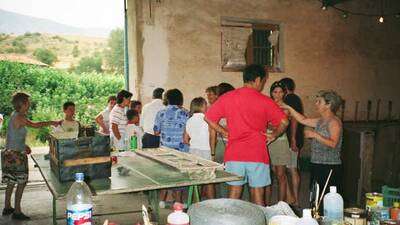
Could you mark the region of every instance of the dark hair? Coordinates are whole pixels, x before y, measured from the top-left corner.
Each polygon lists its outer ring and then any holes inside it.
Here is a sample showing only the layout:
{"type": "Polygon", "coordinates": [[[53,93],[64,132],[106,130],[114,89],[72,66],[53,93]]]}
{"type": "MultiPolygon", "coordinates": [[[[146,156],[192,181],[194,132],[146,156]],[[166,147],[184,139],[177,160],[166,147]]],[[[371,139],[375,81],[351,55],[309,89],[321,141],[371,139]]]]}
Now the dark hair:
{"type": "Polygon", "coordinates": [[[283,90],[285,96],[287,92],[283,83],[279,81],[277,81],[273,83],[270,88],[270,97],[273,98],[272,92],[275,90],[273,89],[280,88],[283,90]]]}
{"type": "Polygon", "coordinates": [[[128,91],[124,90],[120,90],[122,91],[118,92],[116,99],[117,99],[117,104],[121,104],[123,102],[124,98],[128,98],[132,97],[132,93],[128,91]]]}
{"type": "Polygon", "coordinates": [[[283,84],[287,90],[292,91],[296,90],[295,89],[295,83],[293,79],[287,77],[282,79],[281,78],[280,82],[283,83],[283,84]]]}
{"type": "Polygon", "coordinates": [[[217,93],[218,97],[223,95],[224,94],[235,89],[231,84],[223,82],[224,83],[220,83],[217,87],[217,93]]]}
{"type": "Polygon", "coordinates": [[[246,66],[243,72],[243,79],[244,83],[252,82],[256,80],[257,76],[258,77],[261,79],[265,78],[268,75],[262,65],[253,64],[251,65],[246,66]]]}
{"type": "Polygon", "coordinates": [[[29,101],[30,95],[26,93],[22,92],[18,92],[14,94],[13,94],[11,103],[16,111],[19,112],[23,104],[24,104],[29,101]]]}
{"type": "Polygon", "coordinates": [[[126,115],[128,120],[131,120],[135,117],[139,117],[139,114],[136,110],[130,109],[128,111],[127,109],[126,115]]]}
{"type": "Polygon", "coordinates": [[[218,89],[217,91],[218,87],[216,86],[211,86],[207,88],[206,91],[207,92],[209,92],[210,94],[210,92],[216,95],[217,95],[217,93],[218,89]]]}
{"type": "Polygon", "coordinates": [[[207,104],[207,101],[202,97],[198,97],[194,98],[191,102],[190,107],[190,114],[198,113],[201,112],[201,108],[202,106],[207,104]]]}
{"type": "Polygon", "coordinates": [[[338,95],[335,91],[331,90],[322,90],[317,93],[317,97],[319,97],[323,98],[326,104],[330,104],[330,110],[335,114],[340,107],[343,102],[343,100],[340,95],[338,95]]]}
{"type": "Polygon", "coordinates": [[[166,92],[165,97],[168,105],[176,105],[180,106],[183,105],[183,96],[182,92],[178,89],[171,89],[166,92]]]}
{"type": "Polygon", "coordinates": [[[132,102],[131,100],[130,108],[133,109],[137,106],[139,105],[143,105],[142,104],[141,102],[137,100],[133,100],[132,102]]]}
{"type": "Polygon", "coordinates": [[[71,106],[75,107],[75,103],[71,101],[68,101],[64,103],[63,106],[63,110],[67,110],[67,108],[71,106]]]}
{"type": "Polygon", "coordinates": [[[109,96],[108,99],[107,103],[108,103],[114,100],[116,101],[117,97],[116,99],[116,96],[109,96]]]}
{"type": "Polygon", "coordinates": [[[162,99],[162,96],[164,92],[164,89],[162,88],[157,88],[153,90],[153,99],[162,99]]]}

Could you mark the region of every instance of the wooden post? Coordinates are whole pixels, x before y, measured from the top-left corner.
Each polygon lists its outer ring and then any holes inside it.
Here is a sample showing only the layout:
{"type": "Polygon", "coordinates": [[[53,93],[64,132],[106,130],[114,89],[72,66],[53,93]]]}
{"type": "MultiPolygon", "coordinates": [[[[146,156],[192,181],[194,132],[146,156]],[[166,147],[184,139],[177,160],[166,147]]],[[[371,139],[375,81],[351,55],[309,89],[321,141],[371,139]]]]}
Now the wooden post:
{"type": "Polygon", "coordinates": [[[375,121],[379,121],[380,107],[381,99],[378,99],[377,102],[376,113],[376,117],[375,121]]]}
{"type": "Polygon", "coordinates": [[[357,101],[356,100],[355,111],[354,118],[354,122],[357,122],[358,118],[358,114],[359,104],[361,102],[357,101]]]}
{"type": "Polygon", "coordinates": [[[388,120],[392,120],[392,102],[390,99],[388,102],[388,120]]]}
{"type": "Polygon", "coordinates": [[[344,121],[345,107],[346,102],[344,99],[341,106],[341,120],[344,121]]]}
{"type": "Polygon", "coordinates": [[[370,100],[368,100],[367,105],[367,116],[366,120],[369,121],[370,117],[370,114],[372,106],[372,101],[370,100]]]}

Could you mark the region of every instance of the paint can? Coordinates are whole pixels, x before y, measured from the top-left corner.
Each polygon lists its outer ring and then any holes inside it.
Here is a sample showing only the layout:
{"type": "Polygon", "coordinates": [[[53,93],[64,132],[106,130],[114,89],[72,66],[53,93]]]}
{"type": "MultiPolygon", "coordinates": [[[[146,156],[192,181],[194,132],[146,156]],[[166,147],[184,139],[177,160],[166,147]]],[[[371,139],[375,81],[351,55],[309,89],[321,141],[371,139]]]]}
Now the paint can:
{"type": "Polygon", "coordinates": [[[372,192],[374,193],[366,193],[366,210],[369,211],[374,208],[381,207],[383,207],[383,195],[380,193],[372,192]]]}
{"type": "Polygon", "coordinates": [[[344,221],[347,222],[352,225],[365,225],[367,224],[366,219],[367,215],[365,210],[364,209],[356,208],[348,208],[344,209],[344,221]]]}
{"type": "Polygon", "coordinates": [[[385,207],[380,207],[378,208],[374,208],[370,211],[369,224],[372,225],[380,225],[380,221],[389,220],[390,218],[389,209],[385,207]]]}

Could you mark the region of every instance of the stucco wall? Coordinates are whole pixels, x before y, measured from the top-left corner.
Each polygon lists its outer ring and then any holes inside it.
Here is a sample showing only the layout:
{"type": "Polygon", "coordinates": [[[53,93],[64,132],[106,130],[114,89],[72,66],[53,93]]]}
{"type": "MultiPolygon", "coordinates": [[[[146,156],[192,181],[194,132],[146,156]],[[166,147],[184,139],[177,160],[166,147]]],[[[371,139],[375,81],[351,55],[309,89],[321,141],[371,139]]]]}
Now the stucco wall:
{"type": "MultiPolygon", "coordinates": [[[[274,81],[286,76],[292,77],[297,82],[297,92],[303,99],[308,114],[313,114],[313,102],[312,97],[319,89],[333,89],[340,93],[346,101],[346,118],[351,120],[354,116],[355,101],[360,101],[360,117],[365,117],[367,100],[373,100],[371,117],[374,117],[376,99],[382,99],[381,108],[381,116],[387,116],[387,101],[391,99],[394,103],[393,113],[399,118],[400,108],[400,49],[400,19],[386,19],[385,23],[379,25],[375,18],[357,17],[342,18],[338,12],[331,9],[324,11],[320,10],[320,3],[316,0],[234,0],[166,0],[152,1],[151,14],[148,0],[130,0],[127,5],[138,4],[135,19],[139,31],[138,44],[139,57],[135,63],[142,64],[137,68],[142,68],[130,77],[137,77],[139,94],[142,101],[146,102],[150,99],[152,90],[156,87],[177,88],[183,90],[186,107],[195,96],[204,96],[204,88],[223,82],[228,82],[237,87],[242,86],[241,73],[221,72],[220,30],[221,17],[230,17],[276,21],[283,26],[284,73],[271,73],[264,93],[268,93],[269,85],[274,81]]],[[[355,3],[347,3],[354,8],[355,3]]],[[[134,20],[131,14],[129,20],[134,20]]]]}

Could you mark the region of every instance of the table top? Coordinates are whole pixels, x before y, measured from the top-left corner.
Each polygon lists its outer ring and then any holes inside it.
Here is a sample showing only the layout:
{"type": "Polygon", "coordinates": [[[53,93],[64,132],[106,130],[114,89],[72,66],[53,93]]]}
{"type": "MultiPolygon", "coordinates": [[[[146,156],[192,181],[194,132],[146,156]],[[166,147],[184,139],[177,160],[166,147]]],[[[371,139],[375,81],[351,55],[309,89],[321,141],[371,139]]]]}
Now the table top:
{"type": "MultiPolygon", "coordinates": [[[[105,179],[98,179],[92,180],[87,183],[93,194],[94,195],[116,194],[136,192],[186,186],[225,182],[239,180],[241,179],[241,177],[222,171],[216,171],[216,178],[208,180],[196,180],[190,179],[187,173],[182,173],[175,169],[139,155],[130,156],[118,157],[118,163],[112,166],[112,177],[105,179]],[[128,176],[120,176],[117,169],[120,165],[130,169],[131,171],[128,176]]],[[[51,193],[56,199],[65,197],[69,189],[73,182],[65,182],[61,183],[53,173],[50,168],[50,161],[44,159],[44,154],[30,155],[39,169],[51,193]]]]}

